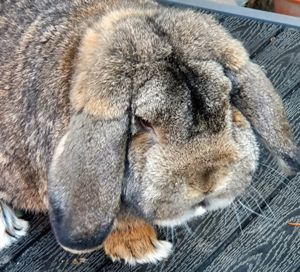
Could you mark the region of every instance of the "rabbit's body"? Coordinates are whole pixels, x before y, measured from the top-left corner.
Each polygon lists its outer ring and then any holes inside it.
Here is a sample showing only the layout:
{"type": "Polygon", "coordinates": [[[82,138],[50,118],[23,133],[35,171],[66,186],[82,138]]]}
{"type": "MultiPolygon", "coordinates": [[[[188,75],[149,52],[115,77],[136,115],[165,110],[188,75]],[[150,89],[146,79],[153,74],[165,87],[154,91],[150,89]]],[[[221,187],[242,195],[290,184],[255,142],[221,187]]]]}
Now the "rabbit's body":
{"type": "Polygon", "coordinates": [[[0,59],[0,97],[1,101],[0,106],[0,174],[0,198],[10,203],[16,208],[20,208],[39,211],[47,209],[47,173],[55,147],[69,123],[71,112],[69,96],[73,64],[80,40],[86,27],[101,16],[106,11],[113,8],[113,2],[123,2],[121,1],[109,1],[109,6],[103,1],[92,1],[88,4],[83,1],[54,1],[23,1],[14,3],[7,1],[1,4],[0,31],[1,40],[0,59]]]}
{"type": "Polygon", "coordinates": [[[285,165],[295,171],[299,169],[299,155],[293,142],[280,99],[258,66],[251,63],[241,43],[233,39],[209,16],[190,11],[162,8],[153,2],[140,0],[84,1],[29,0],[20,2],[6,1],[0,4],[0,117],[0,223],[0,237],[2,229],[6,240],[0,247],[9,245],[13,240],[7,234],[15,233],[19,226],[28,227],[23,221],[18,221],[4,202],[16,208],[38,211],[49,211],[52,227],[60,244],[72,252],[82,252],[97,248],[103,241],[106,252],[113,258],[132,262],[154,262],[166,257],[171,249],[168,242],[158,240],[152,227],[134,216],[139,216],[151,224],[171,225],[178,224],[207,211],[227,206],[247,188],[257,164],[258,149],[251,123],[285,165]]]}
{"type": "Polygon", "coordinates": [[[71,77],[72,61],[78,42],[78,33],[71,27],[74,22],[70,17],[73,13],[68,13],[71,0],[61,8],[56,7],[59,2],[51,1],[46,6],[46,1],[23,1],[16,5],[3,4],[1,21],[0,82],[1,95],[0,114],[1,147],[0,151],[1,157],[0,170],[1,198],[10,203],[15,207],[36,210],[47,210],[47,171],[55,147],[69,121],[70,115],[69,99],[68,95],[71,77]]]}

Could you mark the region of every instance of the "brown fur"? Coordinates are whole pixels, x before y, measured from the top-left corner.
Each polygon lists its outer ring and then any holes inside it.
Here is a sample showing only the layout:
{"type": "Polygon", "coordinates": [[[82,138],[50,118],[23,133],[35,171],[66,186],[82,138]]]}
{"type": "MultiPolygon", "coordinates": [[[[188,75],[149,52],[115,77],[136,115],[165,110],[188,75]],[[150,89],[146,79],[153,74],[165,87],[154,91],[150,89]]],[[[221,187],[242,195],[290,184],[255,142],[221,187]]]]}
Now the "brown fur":
{"type": "Polygon", "coordinates": [[[130,219],[126,218],[125,220],[123,219],[118,220],[116,228],[112,232],[108,238],[104,243],[104,249],[106,254],[110,256],[114,260],[119,260],[123,259],[127,262],[134,259],[140,259],[144,256],[155,251],[155,247],[154,242],[158,240],[154,228],[147,224],[142,220],[131,218],[130,219]]]}
{"type": "Polygon", "coordinates": [[[241,126],[245,125],[246,123],[245,124],[245,119],[243,115],[237,110],[235,110],[237,109],[233,110],[233,115],[232,113],[233,118],[233,122],[238,125],[241,126]]]}

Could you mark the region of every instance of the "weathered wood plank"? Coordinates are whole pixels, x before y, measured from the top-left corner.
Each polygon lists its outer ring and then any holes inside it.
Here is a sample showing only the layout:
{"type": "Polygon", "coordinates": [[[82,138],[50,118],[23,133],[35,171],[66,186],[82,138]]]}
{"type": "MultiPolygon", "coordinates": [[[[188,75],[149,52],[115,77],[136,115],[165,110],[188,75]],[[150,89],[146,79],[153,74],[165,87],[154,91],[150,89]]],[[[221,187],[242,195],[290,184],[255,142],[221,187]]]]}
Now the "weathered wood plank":
{"type": "Polygon", "coordinates": [[[229,30],[233,37],[241,41],[250,54],[251,55],[267,45],[269,43],[283,30],[281,26],[264,23],[244,18],[234,17],[230,17],[223,15],[224,20],[221,21],[221,23],[225,28],[229,30]]]}
{"type": "Polygon", "coordinates": [[[292,29],[287,29],[281,33],[277,37],[273,39],[271,43],[260,52],[254,56],[254,60],[260,65],[266,69],[267,75],[279,92],[280,94],[284,95],[296,85],[300,82],[300,32],[292,29]]]}
{"type": "Polygon", "coordinates": [[[262,10],[247,8],[242,7],[238,5],[229,5],[225,3],[222,4],[221,1],[201,0],[202,1],[196,0],[158,0],[163,4],[176,6],[191,7],[205,10],[213,12],[219,12],[227,15],[228,16],[237,16],[241,18],[248,18],[252,19],[256,21],[273,23],[277,25],[282,25],[286,27],[300,28],[300,22],[297,17],[284,15],[285,14],[280,14],[271,12],[267,12],[262,10]]]}
{"type": "Polygon", "coordinates": [[[295,185],[292,193],[289,188],[285,188],[271,201],[270,205],[279,219],[274,222],[267,222],[264,218],[258,217],[249,224],[244,230],[243,234],[226,248],[218,257],[213,260],[212,264],[205,269],[198,270],[207,272],[218,271],[229,272],[233,271],[278,272],[288,272],[299,271],[300,267],[300,229],[296,227],[287,226],[287,222],[300,222],[300,175],[292,181],[295,185]]]}
{"type": "MultiPolygon", "coordinates": [[[[82,255],[80,256],[69,253],[65,251],[60,247],[56,241],[52,232],[48,232],[47,234],[43,236],[40,240],[31,247],[24,251],[20,258],[18,258],[12,261],[0,271],[3,271],[68,271],[84,271],[80,269],[83,266],[88,266],[84,264],[88,255],[90,258],[88,265],[92,268],[98,265],[91,261],[92,255],[97,255],[97,262],[102,263],[106,262],[106,257],[98,252],[91,254],[82,255]]],[[[95,271],[93,270],[85,270],[88,271],[95,271]]]]}

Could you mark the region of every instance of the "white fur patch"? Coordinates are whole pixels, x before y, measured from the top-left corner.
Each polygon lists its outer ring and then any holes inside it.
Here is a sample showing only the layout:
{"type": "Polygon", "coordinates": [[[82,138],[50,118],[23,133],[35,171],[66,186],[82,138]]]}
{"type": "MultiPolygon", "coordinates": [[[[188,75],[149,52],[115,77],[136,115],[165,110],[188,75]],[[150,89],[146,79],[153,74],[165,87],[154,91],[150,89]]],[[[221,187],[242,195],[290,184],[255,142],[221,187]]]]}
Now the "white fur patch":
{"type": "Polygon", "coordinates": [[[29,226],[27,221],[20,219],[15,216],[14,211],[4,204],[0,204],[0,251],[5,248],[9,247],[12,243],[16,242],[19,238],[26,235],[29,226]]]}
{"type": "Polygon", "coordinates": [[[207,209],[210,211],[216,210],[218,209],[222,209],[228,206],[234,201],[234,197],[222,198],[218,199],[217,197],[215,198],[213,198],[210,202],[209,198],[207,201],[208,201],[207,209]]]}
{"type": "Polygon", "coordinates": [[[207,212],[206,208],[205,208],[201,206],[199,206],[194,212],[194,216],[197,216],[195,217],[201,216],[207,212]]]}
{"type": "Polygon", "coordinates": [[[187,212],[182,216],[181,217],[164,220],[156,220],[155,223],[156,225],[168,227],[173,227],[181,225],[185,223],[191,219],[195,217],[198,217],[206,213],[207,211],[204,207],[200,206],[195,209],[196,210],[191,210],[187,212]]]}
{"type": "Polygon", "coordinates": [[[172,243],[169,243],[171,242],[160,240],[162,241],[155,241],[154,243],[155,249],[154,251],[147,254],[141,258],[133,258],[129,260],[126,260],[126,263],[133,265],[140,264],[151,263],[155,264],[164,259],[165,259],[171,254],[172,250],[172,243]]]}

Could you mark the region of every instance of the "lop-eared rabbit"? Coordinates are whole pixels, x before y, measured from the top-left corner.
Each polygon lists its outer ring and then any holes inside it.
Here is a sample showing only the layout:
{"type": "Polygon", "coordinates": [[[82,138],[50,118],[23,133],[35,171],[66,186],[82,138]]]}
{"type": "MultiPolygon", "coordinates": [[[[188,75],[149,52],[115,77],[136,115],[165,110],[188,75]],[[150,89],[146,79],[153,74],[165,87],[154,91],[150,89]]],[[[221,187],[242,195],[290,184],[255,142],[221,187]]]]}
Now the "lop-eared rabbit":
{"type": "Polygon", "coordinates": [[[76,253],[88,252],[102,247],[113,260],[123,259],[130,264],[156,262],[170,255],[172,244],[157,238],[153,225],[174,226],[212,210],[226,207],[239,195],[247,189],[257,165],[259,150],[255,135],[260,136],[288,173],[299,171],[299,155],[280,98],[265,75],[257,65],[251,62],[241,43],[230,36],[212,17],[190,10],[161,7],[155,2],[139,0],[75,0],[71,1],[51,0],[27,0],[21,1],[5,0],[0,3],[0,235],[0,249],[7,247],[27,232],[28,223],[16,217],[13,209],[23,209],[35,212],[47,212],[58,243],[67,250],[76,253]]]}

